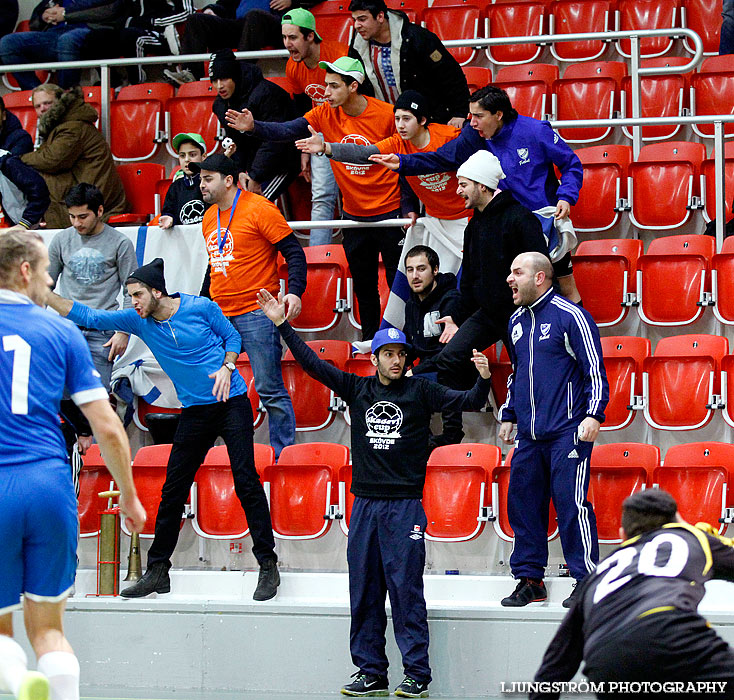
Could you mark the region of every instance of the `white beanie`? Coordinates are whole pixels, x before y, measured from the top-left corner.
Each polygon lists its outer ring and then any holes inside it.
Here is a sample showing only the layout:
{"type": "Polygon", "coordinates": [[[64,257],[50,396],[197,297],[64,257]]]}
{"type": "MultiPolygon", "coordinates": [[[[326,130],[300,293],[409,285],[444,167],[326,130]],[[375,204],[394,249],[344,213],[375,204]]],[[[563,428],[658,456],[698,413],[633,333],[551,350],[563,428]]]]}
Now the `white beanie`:
{"type": "Polygon", "coordinates": [[[479,150],[471,156],[461,165],[457,171],[457,176],[464,177],[484,185],[492,190],[496,190],[500,179],[504,179],[505,175],[503,171],[499,160],[495,155],[486,150],[479,150]]]}

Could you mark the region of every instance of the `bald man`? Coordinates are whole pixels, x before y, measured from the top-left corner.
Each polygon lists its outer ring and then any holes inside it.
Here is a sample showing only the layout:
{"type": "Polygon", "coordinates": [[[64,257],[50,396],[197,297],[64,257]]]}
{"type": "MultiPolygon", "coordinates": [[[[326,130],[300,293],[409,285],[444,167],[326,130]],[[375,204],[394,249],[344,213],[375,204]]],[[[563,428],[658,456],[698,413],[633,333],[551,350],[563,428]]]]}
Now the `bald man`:
{"type": "MultiPolygon", "coordinates": [[[[512,443],[513,423],[517,425],[508,496],[508,517],[515,534],[515,544],[510,561],[512,572],[518,582],[515,591],[501,602],[503,606],[517,607],[548,599],[543,578],[548,556],[547,537],[550,497],[555,505],[563,550],[571,574],[579,584],[598,562],[598,545],[595,515],[587,497],[591,451],[602,422],[609,394],[598,328],[587,311],[557,294],[553,288],[553,269],[549,259],[536,251],[520,254],[513,260],[507,282],[518,310],[511,316],[508,327],[508,349],[514,371],[508,383],[508,396],[500,411],[500,437],[508,444],[512,443]]],[[[575,590],[562,604],[568,608],[575,594],[575,590]]]]}

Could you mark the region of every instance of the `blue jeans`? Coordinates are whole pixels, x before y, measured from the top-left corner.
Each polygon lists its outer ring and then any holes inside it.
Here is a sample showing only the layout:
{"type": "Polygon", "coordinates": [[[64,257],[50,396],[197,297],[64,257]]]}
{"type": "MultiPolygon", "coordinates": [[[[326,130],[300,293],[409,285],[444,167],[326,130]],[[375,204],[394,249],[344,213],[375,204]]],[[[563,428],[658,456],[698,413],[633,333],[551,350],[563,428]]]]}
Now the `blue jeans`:
{"type": "MultiPolygon", "coordinates": [[[[311,220],[316,221],[333,219],[339,191],[331,168],[330,161],[327,157],[311,156],[311,187],[312,197],[311,220]]],[[[309,246],[332,244],[333,229],[328,228],[310,230],[309,246]]]]}
{"type": "Polygon", "coordinates": [[[295,418],[291,399],[285,388],[282,377],[281,364],[282,349],[279,332],[273,323],[267,318],[262,310],[258,309],[238,316],[228,317],[242,338],[242,350],[247,353],[253,370],[255,387],[268,414],[269,422],[270,442],[275,451],[277,457],[285,446],[293,444],[295,437],[295,418]]]}
{"type": "Polygon", "coordinates": [[[730,54],[734,54],[734,0],[723,0],[722,15],[719,55],[730,54]]]}
{"type": "Polygon", "coordinates": [[[111,374],[113,363],[108,360],[110,348],[103,347],[114,335],[114,331],[101,331],[90,329],[81,331],[89,346],[95,368],[100,375],[100,378],[106,390],[110,391],[111,374]]]}
{"type": "MultiPolygon", "coordinates": [[[[25,32],[9,34],[0,40],[0,60],[5,65],[14,64],[71,61],[81,60],[82,51],[85,41],[91,30],[85,27],[78,28],[62,25],[43,32],[25,32]]],[[[72,70],[59,70],[57,77],[58,86],[66,89],[79,83],[80,72],[77,68],[72,70]]],[[[13,74],[22,90],[34,89],[40,82],[32,69],[27,72],[13,74]]]]}

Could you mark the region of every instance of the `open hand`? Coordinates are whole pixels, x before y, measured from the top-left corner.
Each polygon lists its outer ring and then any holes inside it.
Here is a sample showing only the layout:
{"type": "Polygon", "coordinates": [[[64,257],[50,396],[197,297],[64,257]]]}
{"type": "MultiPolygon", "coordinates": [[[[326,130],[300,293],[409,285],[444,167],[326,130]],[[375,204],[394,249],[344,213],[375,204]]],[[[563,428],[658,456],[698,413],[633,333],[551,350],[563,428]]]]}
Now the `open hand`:
{"type": "Polygon", "coordinates": [[[246,108],[239,112],[237,110],[229,109],[225,114],[225,120],[229,126],[241,132],[254,130],[254,118],[251,112],[246,108]]]}
{"type": "Polygon", "coordinates": [[[491,375],[489,368],[488,358],[482,353],[473,348],[473,355],[471,359],[480,375],[484,379],[489,379],[491,375]]]}
{"type": "Polygon", "coordinates": [[[385,167],[392,170],[398,170],[400,165],[400,160],[398,154],[374,154],[369,156],[370,161],[384,166],[385,167]]]}
{"type": "Polygon", "coordinates": [[[286,315],[286,306],[284,302],[282,293],[278,293],[277,301],[269,291],[263,288],[258,292],[256,296],[258,304],[268,318],[277,326],[281,325],[285,321],[286,315]]]}
{"type": "Polygon", "coordinates": [[[300,151],[314,155],[319,155],[325,152],[325,143],[322,135],[318,132],[309,124],[308,126],[311,136],[307,138],[296,140],[295,145],[300,151]]]}

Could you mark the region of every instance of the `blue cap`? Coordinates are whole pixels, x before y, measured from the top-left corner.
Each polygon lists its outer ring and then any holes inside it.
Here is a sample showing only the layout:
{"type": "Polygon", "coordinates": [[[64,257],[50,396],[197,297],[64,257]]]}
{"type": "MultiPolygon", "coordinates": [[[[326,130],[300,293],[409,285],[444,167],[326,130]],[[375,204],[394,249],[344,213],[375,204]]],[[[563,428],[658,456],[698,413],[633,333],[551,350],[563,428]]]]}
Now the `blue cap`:
{"type": "Polygon", "coordinates": [[[387,328],[380,330],[375,334],[371,344],[371,351],[374,355],[383,346],[391,344],[402,344],[408,348],[410,347],[405,335],[402,331],[396,328],[387,328]]]}

